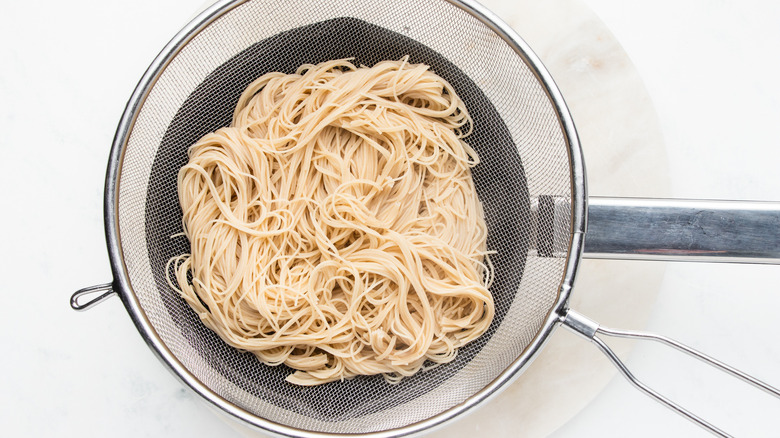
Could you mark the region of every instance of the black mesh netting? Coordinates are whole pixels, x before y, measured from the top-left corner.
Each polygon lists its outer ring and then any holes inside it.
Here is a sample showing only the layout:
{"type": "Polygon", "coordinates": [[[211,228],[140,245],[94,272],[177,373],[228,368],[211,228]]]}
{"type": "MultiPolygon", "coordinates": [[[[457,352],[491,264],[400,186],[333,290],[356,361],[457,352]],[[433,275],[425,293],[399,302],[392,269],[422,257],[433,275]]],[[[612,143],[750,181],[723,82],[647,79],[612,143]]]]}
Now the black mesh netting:
{"type": "Polygon", "coordinates": [[[433,50],[406,36],[354,18],[338,18],[290,30],[254,44],[219,66],[191,93],[168,126],[154,161],[148,185],[145,224],[148,253],[158,290],[166,309],[194,350],[213,368],[236,386],[278,407],[323,421],[338,421],[368,415],[406,402],[430,391],[452,376],[465,365],[482,349],[503,319],[517,292],[528,249],[528,234],[529,200],[523,168],[509,132],[490,101],[470,78],[444,57],[433,50]],[[337,58],[353,58],[356,64],[372,65],[382,60],[401,58],[409,54],[411,63],[425,63],[454,86],[472,115],[475,129],[466,140],[479,154],[482,161],[472,172],[480,200],[484,203],[489,234],[488,247],[498,253],[491,258],[495,266],[495,282],[491,288],[496,304],[496,314],[492,326],[484,336],[463,348],[453,362],[402,380],[400,384],[390,385],[380,376],[364,377],[312,387],[301,387],[287,383],[284,379],[293,371],[285,366],[268,367],[251,355],[231,348],[204,326],[184,301],[166,283],[165,263],[172,257],[189,251],[189,244],[184,237],[170,238],[181,231],[181,213],[176,192],[176,178],[179,168],[187,162],[187,148],[205,134],[229,124],[237,98],[247,85],[262,74],[273,71],[292,73],[303,63],[314,64],[337,58]]]}

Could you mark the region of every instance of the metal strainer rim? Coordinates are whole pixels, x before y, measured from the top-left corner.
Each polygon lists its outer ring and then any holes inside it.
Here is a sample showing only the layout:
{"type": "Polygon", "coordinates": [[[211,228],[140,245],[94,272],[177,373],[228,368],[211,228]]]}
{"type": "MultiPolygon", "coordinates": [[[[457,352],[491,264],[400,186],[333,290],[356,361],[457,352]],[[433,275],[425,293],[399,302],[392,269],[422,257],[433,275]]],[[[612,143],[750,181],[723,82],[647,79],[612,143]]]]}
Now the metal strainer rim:
{"type": "MultiPolygon", "coordinates": [[[[131,286],[122,250],[119,231],[118,198],[121,168],[129,137],[139,113],[150,91],[170,62],[193,37],[220,17],[249,0],[221,0],[206,9],[181,29],[156,57],[144,74],[133,92],[121,117],[114,139],[108,163],[105,186],[104,221],[108,249],[114,280],[113,288],[119,295],[138,331],[155,354],[179,380],[220,410],[266,432],[283,436],[324,437],[332,434],[308,431],[280,424],[254,415],[219,396],[200,381],[175,357],[152,326],[131,286]]],[[[469,0],[445,0],[474,17],[496,33],[522,58],[542,85],[556,112],[567,147],[571,174],[571,233],[564,277],[561,281],[557,298],[546,317],[543,326],[524,351],[494,380],[462,403],[425,420],[394,429],[363,434],[374,437],[401,436],[418,433],[440,425],[476,407],[497,394],[499,390],[519,376],[520,372],[534,359],[566,312],[568,301],[583,247],[587,206],[585,170],[581,149],[572,118],[561,94],[551,76],[531,49],[513,29],[480,4],[469,0]]]]}

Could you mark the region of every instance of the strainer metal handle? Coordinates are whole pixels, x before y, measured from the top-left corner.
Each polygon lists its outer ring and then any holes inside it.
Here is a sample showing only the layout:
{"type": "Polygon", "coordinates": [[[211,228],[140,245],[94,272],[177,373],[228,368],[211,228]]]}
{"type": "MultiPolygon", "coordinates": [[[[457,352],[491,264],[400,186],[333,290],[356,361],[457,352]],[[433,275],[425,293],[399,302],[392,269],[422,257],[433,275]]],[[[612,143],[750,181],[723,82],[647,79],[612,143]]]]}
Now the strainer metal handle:
{"type": "Polygon", "coordinates": [[[780,202],[628,198],[611,198],[590,196],[588,200],[588,223],[583,258],[673,261],[690,261],[771,264],[780,264],[780,202]]]}
{"type": "MultiPolygon", "coordinates": [[[[597,197],[591,195],[587,202],[587,228],[582,258],[603,259],[770,264],[780,264],[780,202],[597,197]]],[[[571,214],[571,201],[565,197],[542,196],[531,200],[532,228],[532,250],[542,257],[568,257],[570,238],[567,225],[571,214]]]]}
{"type": "Polygon", "coordinates": [[[603,340],[595,335],[599,334],[626,338],[657,341],[698,359],[703,362],[742,380],[780,399],[780,390],[769,385],[741,371],[707,355],[667,337],[651,333],[613,329],[604,327],[573,310],[568,310],[561,320],[562,325],[591,341],[601,350],[631,384],[641,391],[670,409],[709,431],[715,435],[728,438],[730,435],[698,416],[655,391],[636,378],[603,340]]]}
{"type": "Polygon", "coordinates": [[[113,283],[106,283],[80,289],[71,296],[70,303],[71,307],[77,311],[82,311],[87,310],[116,294],[113,283]],[[82,298],[92,296],[96,296],[82,303],[82,298]]]}

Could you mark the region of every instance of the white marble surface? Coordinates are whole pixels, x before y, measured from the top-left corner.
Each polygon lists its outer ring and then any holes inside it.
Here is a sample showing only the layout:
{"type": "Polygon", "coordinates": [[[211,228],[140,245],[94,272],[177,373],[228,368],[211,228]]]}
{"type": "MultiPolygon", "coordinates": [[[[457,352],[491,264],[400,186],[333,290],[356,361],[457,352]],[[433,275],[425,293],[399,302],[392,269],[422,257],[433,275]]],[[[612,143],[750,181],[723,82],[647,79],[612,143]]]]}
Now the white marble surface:
{"type": "MultiPolygon", "coordinates": [[[[102,184],[109,144],[128,95],[154,55],[199,5],[199,0],[120,3],[81,0],[69,2],[20,2],[5,4],[0,15],[0,135],[3,239],[0,266],[5,297],[18,297],[19,305],[6,305],[0,327],[5,356],[0,366],[0,422],[3,436],[236,436],[235,432],[165,371],[142,341],[116,298],[80,315],[66,306],[70,292],[80,287],[110,279],[102,228],[102,184]]],[[[565,65],[556,77],[568,100],[583,136],[608,142],[628,126],[636,137],[623,141],[637,155],[601,159],[601,149],[585,145],[593,194],[780,200],[777,139],[780,128],[780,60],[780,6],[764,1],[658,1],[646,4],[613,0],[541,3],[486,1],[505,20],[541,34],[537,50],[553,72],[565,65]],[[617,127],[599,126],[622,99],[598,87],[580,86],[578,80],[604,81],[598,60],[625,60],[619,46],[599,52],[599,37],[580,47],[555,43],[583,33],[576,26],[591,8],[614,34],[602,33],[603,40],[620,42],[641,77],[658,115],[657,122],[644,101],[620,107],[617,127]],[[577,112],[575,103],[595,100],[602,109],[577,112]],[[600,53],[600,58],[572,57],[566,53],[600,53]],[[643,167],[622,166],[623,160],[643,162],[643,167]],[[632,183],[608,185],[612,176],[632,183]],[[656,149],[633,148],[649,141],[656,149]],[[624,192],[639,183],[640,192],[624,192]]],[[[574,297],[592,312],[603,312],[603,323],[648,329],[672,335],[780,386],[780,331],[774,323],[774,309],[780,307],[780,267],[696,264],[641,267],[625,262],[599,262],[610,266],[586,269],[574,297]],[[636,287],[613,299],[597,285],[628,281],[608,274],[614,271],[646,270],[636,287]]],[[[615,378],[599,393],[607,377],[577,378],[576,372],[605,373],[607,362],[594,353],[592,360],[570,356],[556,362],[571,371],[539,367],[540,380],[557,388],[552,395],[533,387],[523,391],[523,377],[493,404],[454,424],[448,430],[507,436],[602,437],[707,436],[615,378]],[[545,409],[520,426],[516,421],[541,406],[545,409]]],[[[777,436],[779,401],[714,376],[696,364],[653,346],[638,345],[627,357],[637,374],[738,436],[777,436]]],[[[560,329],[553,340],[566,346],[581,342],[560,329]]],[[[637,84],[628,66],[610,78],[637,84]]],[[[605,87],[628,88],[626,83],[606,82],[605,87]]],[[[601,24],[592,22],[583,32],[589,34],[601,24]]]]}

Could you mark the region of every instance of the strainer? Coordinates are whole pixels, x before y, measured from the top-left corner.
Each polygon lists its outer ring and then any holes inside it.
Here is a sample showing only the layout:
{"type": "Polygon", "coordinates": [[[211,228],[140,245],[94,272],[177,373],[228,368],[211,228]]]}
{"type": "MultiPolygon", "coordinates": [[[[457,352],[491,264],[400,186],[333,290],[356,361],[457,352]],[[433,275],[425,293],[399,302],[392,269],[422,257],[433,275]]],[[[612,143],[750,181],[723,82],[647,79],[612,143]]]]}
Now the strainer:
{"type": "Polygon", "coordinates": [[[596,334],[651,338],[688,352],[780,397],[780,391],[664,337],[603,328],[568,308],[568,299],[584,246],[586,215],[594,222],[587,244],[593,256],[637,258],[697,257],[770,262],[780,261],[780,208],[775,204],[709,203],[705,205],[690,201],[592,200],[588,210],[583,160],[574,125],[563,99],[541,62],[512,30],[479,5],[470,1],[434,0],[411,2],[364,0],[345,2],[250,0],[228,0],[213,5],[191,22],[166,46],[141,79],[119,123],[108,166],[105,196],[105,226],[114,281],[74,293],[70,305],[80,311],[118,293],[142,336],[161,360],[187,385],[223,411],[265,431],[286,436],[319,436],[329,434],[407,435],[420,432],[451,419],[484,401],[517,376],[537,353],[559,323],[592,340],[642,390],[716,434],[727,435],[637,382],[596,334]],[[314,387],[299,387],[285,382],[288,368],[264,366],[253,356],[230,348],[202,324],[197,316],[166,282],[166,261],[189,250],[186,238],[170,238],[181,231],[181,214],[176,193],[176,174],[187,161],[186,149],[201,136],[229,124],[238,95],[254,78],[271,71],[293,72],[299,65],[346,57],[365,65],[409,55],[411,63],[425,63],[452,84],[472,114],[475,132],[467,139],[482,160],[472,173],[489,229],[488,247],[494,251],[495,279],[491,291],[496,301],[496,316],[485,336],[462,348],[454,361],[389,385],[379,376],[364,376],[314,387]],[[736,221],[750,225],[740,236],[758,235],[760,239],[723,239],[725,227],[736,221]],[[696,233],[674,231],[694,217],[696,233]]]}

